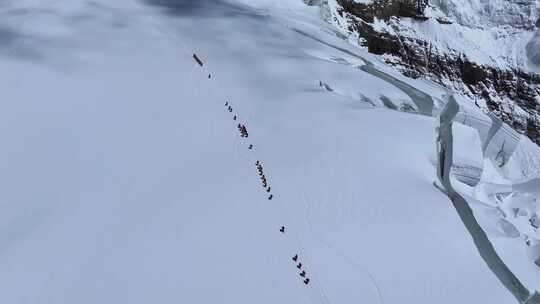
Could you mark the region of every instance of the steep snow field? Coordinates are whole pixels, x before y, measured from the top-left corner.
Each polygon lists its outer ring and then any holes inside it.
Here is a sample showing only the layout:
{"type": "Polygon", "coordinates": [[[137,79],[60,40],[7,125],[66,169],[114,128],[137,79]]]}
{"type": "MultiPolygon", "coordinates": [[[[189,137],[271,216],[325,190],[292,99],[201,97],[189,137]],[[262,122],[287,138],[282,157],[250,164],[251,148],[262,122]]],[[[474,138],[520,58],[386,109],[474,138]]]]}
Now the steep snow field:
{"type": "MultiPolygon", "coordinates": [[[[428,10],[428,15],[434,15],[443,14],[455,23],[451,25],[435,25],[427,27],[448,35],[450,39],[442,39],[440,34],[434,34],[435,41],[443,40],[443,44],[467,55],[473,60],[479,63],[502,66],[510,65],[538,72],[540,68],[540,61],[536,60],[536,51],[531,50],[527,45],[534,44],[537,39],[534,34],[540,15],[540,6],[538,0],[435,0],[430,2],[438,11],[428,10]]],[[[418,32],[425,33],[421,26],[418,32]]]]}
{"type": "MultiPolygon", "coordinates": [[[[0,113],[0,270],[0,299],[2,303],[450,303],[510,303],[514,300],[485,265],[447,197],[435,187],[435,118],[378,108],[387,101],[396,104],[415,104],[403,90],[355,67],[376,58],[353,48],[320,19],[318,9],[305,7],[301,1],[149,0],[143,1],[42,1],[20,0],[0,3],[0,78],[3,109],[0,113]],[[261,160],[273,198],[263,189],[254,163],[261,160]],[[311,282],[305,286],[292,258],[296,253],[311,282]],[[246,124],[250,137],[241,138],[236,124],[246,124]],[[195,52],[205,64],[201,69],[191,57],[195,52]],[[319,86],[322,80],[331,90],[319,86]],[[226,101],[234,112],[227,112],[226,101]]],[[[423,82],[408,80],[396,73],[392,76],[439,99],[448,92],[423,82]]],[[[393,72],[375,61],[380,70],[393,72]]]]}

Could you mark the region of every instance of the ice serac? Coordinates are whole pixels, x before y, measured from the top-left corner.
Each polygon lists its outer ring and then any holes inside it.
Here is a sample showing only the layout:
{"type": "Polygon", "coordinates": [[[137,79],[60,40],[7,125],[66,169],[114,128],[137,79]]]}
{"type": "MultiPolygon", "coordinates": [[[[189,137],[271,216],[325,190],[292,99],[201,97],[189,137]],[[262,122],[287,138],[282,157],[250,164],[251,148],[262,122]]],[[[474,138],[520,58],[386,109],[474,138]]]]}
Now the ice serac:
{"type": "Polygon", "coordinates": [[[493,1],[483,0],[470,1],[460,0],[435,0],[431,1],[387,0],[372,1],[328,0],[325,7],[331,11],[331,18],[325,18],[352,42],[382,57],[384,61],[396,67],[407,76],[428,78],[450,89],[459,91],[477,101],[478,106],[493,113],[520,133],[540,144],[540,35],[536,33],[540,8],[537,0],[497,0],[493,1]]]}
{"type": "Polygon", "coordinates": [[[454,158],[455,144],[453,134],[454,120],[459,111],[459,104],[451,97],[440,116],[439,134],[437,147],[439,160],[438,165],[438,177],[460,218],[470,234],[479,253],[483,260],[500,281],[512,294],[517,299],[519,303],[533,304],[540,303],[540,295],[536,292],[531,293],[514,274],[507,266],[498,254],[486,233],[480,225],[467,201],[459,192],[455,190],[451,180],[451,169],[454,165],[454,158]]]}

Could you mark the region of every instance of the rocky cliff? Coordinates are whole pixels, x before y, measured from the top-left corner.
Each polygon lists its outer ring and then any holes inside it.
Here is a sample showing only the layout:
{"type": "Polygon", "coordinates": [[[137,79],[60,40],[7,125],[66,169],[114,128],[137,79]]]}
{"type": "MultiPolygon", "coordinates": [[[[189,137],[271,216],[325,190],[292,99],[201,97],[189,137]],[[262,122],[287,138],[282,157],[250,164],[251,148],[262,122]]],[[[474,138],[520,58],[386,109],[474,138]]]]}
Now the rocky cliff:
{"type": "Polygon", "coordinates": [[[469,1],[457,0],[370,0],[311,0],[310,4],[321,5],[326,19],[359,45],[378,55],[410,77],[424,77],[469,96],[477,106],[494,113],[518,131],[540,144],[540,69],[540,34],[535,34],[538,24],[539,9],[535,0],[473,0],[469,1]]]}

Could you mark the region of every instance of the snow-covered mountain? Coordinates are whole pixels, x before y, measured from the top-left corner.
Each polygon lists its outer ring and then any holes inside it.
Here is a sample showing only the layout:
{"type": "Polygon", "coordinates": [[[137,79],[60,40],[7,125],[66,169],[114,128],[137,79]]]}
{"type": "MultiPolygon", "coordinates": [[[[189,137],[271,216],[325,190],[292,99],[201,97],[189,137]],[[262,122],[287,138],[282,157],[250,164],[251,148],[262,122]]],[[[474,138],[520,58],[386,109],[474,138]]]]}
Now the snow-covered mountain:
{"type": "Polygon", "coordinates": [[[333,24],[356,45],[365,47],[371,52],[382,55],[386,58],[386,62],[394,65],[407,75],[414,77],[426,77],[445,86],[462,92],[476,101],[483,109],[494,113],[521,133],[540,143],[540,120],[539,111],[540,99],[539,36],[537,29],[540,7],[537,1],[521,1],[447,0],[443,1],[373,0],[360,1],[346,0],[325,0],[320,3],[326,12],[324,18],[333,24]]]}
{"type": "MultiPolygon", "coordinates": [[[[290,0],[70,0],[0,0],[0,139],[0,303],[145,303],[443,303],[540,303],[540,251],[539,212],[540,148],[492,114],[483,111],[467,96],[427,79],[405,77],[388,59],[355,44],[354,32],[339,26],[352,19],[339,15],[337,2],[290,0]]],[[[389,29],[390,25],[377,21],[374,25],[389,29]]]]}

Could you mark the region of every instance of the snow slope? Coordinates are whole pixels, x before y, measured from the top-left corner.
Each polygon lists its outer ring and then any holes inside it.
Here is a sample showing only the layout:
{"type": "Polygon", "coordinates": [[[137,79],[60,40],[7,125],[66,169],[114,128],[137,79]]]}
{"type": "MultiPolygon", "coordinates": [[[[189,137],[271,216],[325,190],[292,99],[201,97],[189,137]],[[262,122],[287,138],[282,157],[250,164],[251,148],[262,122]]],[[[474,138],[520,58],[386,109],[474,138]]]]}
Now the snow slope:
{"type": "Polygon", "coordinates": [[[449,1],[436,0],[429,3],[434,6],[428,9],[427,16],[437,16],[442,15],[455,23],[450,25],[444,25],[433,22],[425,24],[412,22],[411,27],[424,38],[428,36],[435,46],[453,49],[468,56],[472,61],[493,66],[507,68],[519,67],[523,69],[537,72],[539,68],[532,51],[527,50],[527,45],[533,42],[536,22],[540,17],[540,6],[537,0],[453,0],[449,1]]]}
{"type": "Polygon", "coordinates": [[[393,76],[438,98],[447,92],[420,81],[408,80],[341,40],[319,17],[319,9],[305,7],[301,1],[174,1],[170,0],[69,2],[25,0],[1,3],[0,62],[3,108],[0,112],[0,138],[4,139],[0,156],[0,300],[4,303],[425,303],[510,303],[514,300],[485,265],[446,196],[431,184],[435,181],[435,118],[378,108],[390,99],[391,104],[415,103],[396,85],[361,70],[362,56],[393,76]],[[261,160],[274,199],[261,187],[254,163],[261,160]],[[305,286],[292,259],[297,253],[311,282],[305,286]],[[250,137],[239,137],[237,123],[246,124],[250,137]],[[201,69],[191,57],[196,52],[205,64],[201,69]],[[318,81],[325,81],[333,90],[321,88],[318,81]],[[233,113],[228,113],[225,101],[232,105],[233,113]]]}

